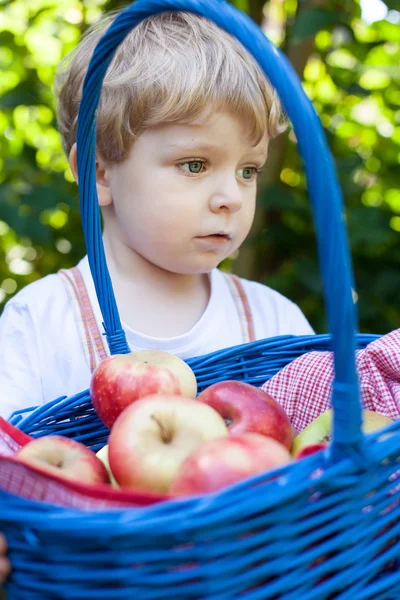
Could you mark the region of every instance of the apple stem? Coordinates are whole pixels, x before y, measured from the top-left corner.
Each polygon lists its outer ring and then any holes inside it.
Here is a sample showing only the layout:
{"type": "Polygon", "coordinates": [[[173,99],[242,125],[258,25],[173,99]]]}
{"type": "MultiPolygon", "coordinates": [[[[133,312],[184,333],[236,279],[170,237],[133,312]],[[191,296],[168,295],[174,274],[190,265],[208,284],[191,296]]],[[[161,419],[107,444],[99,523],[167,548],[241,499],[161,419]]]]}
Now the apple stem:
{"type": "Polygon", "coordinates": [[[163,442],[167,443],[171,442],[172,438],[171,434],[167,429],[159,420],[156,416],[152,415],[151,414],[151,418],[156,422],[160,429],[161,433],[161,437],[163,441],[163,442]]]}

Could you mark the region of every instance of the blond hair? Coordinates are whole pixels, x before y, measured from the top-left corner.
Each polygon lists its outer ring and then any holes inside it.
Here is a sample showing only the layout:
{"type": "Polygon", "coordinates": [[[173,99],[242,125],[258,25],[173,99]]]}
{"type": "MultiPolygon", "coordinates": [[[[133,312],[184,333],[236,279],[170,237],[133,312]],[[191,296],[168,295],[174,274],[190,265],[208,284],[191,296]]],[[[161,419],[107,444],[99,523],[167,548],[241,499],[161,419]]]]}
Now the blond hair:
{"type": "MultiPolygon", "coordinates": [[[[280,104],[276,93],[254,60],[238,41],[207,19],[187,12],[165,12],[146,19],[133,29],[120,45],[108,69],[104,79],[97,117],[97,148],[101,156],[110,163],[124,160],[128,155],[135,138],[147,128],[164,123],[178,123],[204,122],[213,110],[225,110],[238,117],[245,123],[251,143],[255,145],[266,135],[271,139],[284,129],[280,104]]],[[[115,11],[105,16],[89,30],[75,50],[62,61],[58,70],[55,83],[59,129],[67,157],[76,140],[78,112],[83,82],[92,53],[99,40],[116,17],[115,11]]]]}

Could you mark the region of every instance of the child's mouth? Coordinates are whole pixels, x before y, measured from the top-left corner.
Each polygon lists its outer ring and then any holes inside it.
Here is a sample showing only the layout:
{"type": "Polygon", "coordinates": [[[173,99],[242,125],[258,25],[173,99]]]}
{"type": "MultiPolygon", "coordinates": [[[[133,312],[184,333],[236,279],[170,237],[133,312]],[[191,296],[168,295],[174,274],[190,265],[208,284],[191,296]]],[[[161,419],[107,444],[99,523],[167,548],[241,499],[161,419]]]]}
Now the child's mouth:
{"type": "Polygon", "coordinates": [[[204,236],[200,236],[196,237],[202,244],[211,247],[220,247],[225,245],[231,238],[230,234],[224,233],[215,233],[217,234],[212,234],[204,236]]]}

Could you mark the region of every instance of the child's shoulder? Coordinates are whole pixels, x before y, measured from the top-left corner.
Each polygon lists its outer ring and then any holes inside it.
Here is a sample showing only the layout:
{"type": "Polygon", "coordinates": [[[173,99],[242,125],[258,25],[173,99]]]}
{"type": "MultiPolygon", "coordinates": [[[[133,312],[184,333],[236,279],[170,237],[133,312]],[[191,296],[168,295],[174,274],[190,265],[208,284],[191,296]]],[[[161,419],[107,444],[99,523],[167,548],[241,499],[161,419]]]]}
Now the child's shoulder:
{"type": "Polygon", "coordinates": [[[253,304],[255,308],[259,308],[264,312],[267,307],[277,313],[295,317],[300,314],[302,314],[299,308],[293,301],[276,290],[264,284],[251,280],[241,278],[242,284],[249,298],[249,302],[253,304]]]}
{"type": "Polygon", "coordinates": [[[244,278],[238,278],[241,287],[248,301],[253,318],[261,337],[266,337],[289,334],[296,335],[304,335],[313,334],[314,332],[300,308],[291,300],[272,288],[264,284],[244,278]]]}
{"type": "MultiPolygon", "coordinates": [[[[297,308],[297,305],[291,300],[272,288],[264,284],[251,280],[242,277],[234,276],[235,279],[239,281],[240,284],[250,301],[255,302],[270,303],[276,306],[283,306],[287,308],[297,308]]],[[[233,277],[229,274],[223,273],[223,277],[233,277]]]]}
{"type": "Polygon", "coordinates": [[[246,290],[252,295],[256,297],[260,297],[264,299],[269,298],[274,302],[295,305],[292,301],[276,290],[272,288],[265,284],[256,281],[243,278],[240,278],[243,285],[246,290]]]}
{"type": "MultiPolygon", "coordinates": [[[[40,354],[45,357],[45,363],[54,354],[62,339],[66,337],[68,331],[73,330],[73,313],[70,308],[68,295],[61,279],[55,273],[44,277],[27,285],[8,301],[0,317],[0,337],[3,343],[8,345],[9,353],[19,356],[24,353],[30,356],[29,361],[34,362],[37,358],[34,354],[40,346],[40,354]]],[[[1,357],[3,364],[5,359],[1,357]]]]}
{"type": "Polygon", "coordinates": [[[68,300],[64,284],[58,274],[50,274],[25,286],[7,302],[6,307],[8,311],[12,309],[24,309],[32,315],[47,317],[56,311],[65,309],[65,304],[68,300]]]}

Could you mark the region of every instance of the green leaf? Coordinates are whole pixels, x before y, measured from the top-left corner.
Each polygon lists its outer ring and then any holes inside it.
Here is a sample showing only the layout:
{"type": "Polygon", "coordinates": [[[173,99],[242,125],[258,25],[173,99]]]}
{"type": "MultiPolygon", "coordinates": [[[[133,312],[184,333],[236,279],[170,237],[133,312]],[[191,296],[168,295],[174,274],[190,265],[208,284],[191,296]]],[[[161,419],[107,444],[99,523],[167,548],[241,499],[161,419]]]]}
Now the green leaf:
{"type": "Polygon", "coordinates": [[[337,12],[333,10],[317,8],[310,8],[300,12],[298,17],[295,22],[292,34],[292,40],[295,42],[299,42],[305,39],[313,37],[321,30],[339,22],[339,17],[337,12]]]}
{"type": "Polygon", "coordinates": [[[295,208],[295,199],[294,195],[290,189],[282,184],[276,184],[263,188],[258,197],[257,201],[263,206],[270,209],[289,210],[295,208]]]}
{"type": "Polygon", "coordinates": [[[26,105],[30,106],[43,103],[35,88],[30,80],[24,80],[14,88],[2,95],[0,99],[0,109],[14,108],[20,105],[26,105]]]}
{"type": "Polygon", "coordinates": [[[384,0],[384,2],[390,11],[391,10],[395,10],[400,11],[400,0],[384,0]]]}

